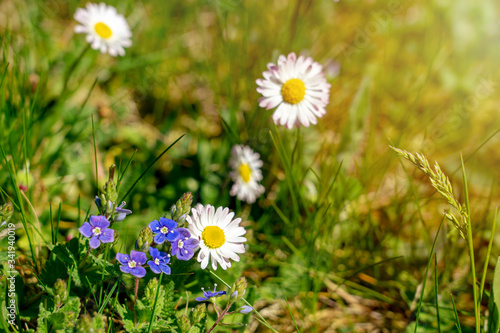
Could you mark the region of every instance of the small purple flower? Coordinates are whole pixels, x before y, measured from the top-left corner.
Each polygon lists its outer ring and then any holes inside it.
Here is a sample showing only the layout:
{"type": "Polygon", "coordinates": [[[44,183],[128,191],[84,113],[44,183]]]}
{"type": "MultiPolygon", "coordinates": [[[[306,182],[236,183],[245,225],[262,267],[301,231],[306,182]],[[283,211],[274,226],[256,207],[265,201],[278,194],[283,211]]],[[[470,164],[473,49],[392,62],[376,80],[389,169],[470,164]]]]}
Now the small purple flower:
{"type": "Polygon", "coordinates": [[[246,314],[250,313],[253,309],[253,307],[245,305],[243,306],[239,309],[240,314],[241,313],[246,314]]]}
{"type": "Polygon", "coordinates": [[[150,223],[149,227],[154,234],[155,234],[154,239],[155,243],[162,244],[165,240],[165,239],[171,242],[176,240],[180,237],[180,233],[176,229],[178,224],[173,220],[161,217],[159,221],[155,220],[150,223]]]}
{"type": "Polygon", "coordinates": [[[197,296],[196,301],[200,302],[205,301],[211,298],[212,297],[218,297],[226,294],[226,291],[216,291],[217,284],[214,284],[214,291],[212,292],[210,291],[210,287],[208,293],[204,288],[200,288],[203,290],[204,297],[198,297],[197,296]]]}
{"type": "Polygon", "coordinates": [[[141,266],[146,263],[147,259],[146,254],[142,252],[132,250],[130,256],[125,254],[117,253],[116,258],[123,266],[120,266],[120,270],[125,273],[129,273],[137,277],[137,278],[141,278],[145,276],[146,272],[145,268],[141,266]]]}
{"type": "Polygon", "coordinates": [[[115,221],[120,221],[124,220],[126,216],[132,213],[132,211],[127,209],[122,208],[126,205],[126,202],[124,200],[119,207],[115,208],[115,214],[119,214],[115,217],[115,221]]]}
{"type": "Polygon", "coordinates": [[[182,228],[178,228],[177,230],[181,236],[176,240],[171,243],[171,255],[176,256],[180,260],[186,261],[191,259],[194,254],[194,250],[198,247],[199,241],[194,238],[191,238],[191,235],[188,229],[182,228]]]}
{"type": "Polygon", "coordinates": [[[105,217],[100,215],[98,216],[91,215],[89,222],[85,222],[79,229],[80,233],[84,236],[90,239],[89,244],[92,249],[95,249],[99,247],[101,242],[104,243],[110,243],[114,241],[114,230],[108,228],[110,223],[105,217]]]}
{"type": "Polygon", "coordinates": [[[162,272],[168,275],[172,274],[171,273],[171,268],[167,265],[170,261],[170,257],[167,253],[161,252],[157,249],[150,246],[149,251],[153,259],[153,260],[148,261],[148,264],[153,272],[157,274],[159,274],[162,272]]]}
{"type": "MultiPolygon", "coordinates": [[[[122,208],[127,204],[125,203],[127,202],[123,201],[120,206],[119,206],[114,209],[114,214],[117,214],[115,218],[114,217],[114,221],[120,221],[124,220],[126,216],[132,213],[132,211],[127,209],[122,208]]],[[[101,199],[97,196],[96,195],[95,200],[96,205],[101,212],[102,204],[102,203],[101,199]]],[[[113,203],[114,202],[108,201],[108,205],[107,210],[108,213],[112,211],[113,203]]]]}

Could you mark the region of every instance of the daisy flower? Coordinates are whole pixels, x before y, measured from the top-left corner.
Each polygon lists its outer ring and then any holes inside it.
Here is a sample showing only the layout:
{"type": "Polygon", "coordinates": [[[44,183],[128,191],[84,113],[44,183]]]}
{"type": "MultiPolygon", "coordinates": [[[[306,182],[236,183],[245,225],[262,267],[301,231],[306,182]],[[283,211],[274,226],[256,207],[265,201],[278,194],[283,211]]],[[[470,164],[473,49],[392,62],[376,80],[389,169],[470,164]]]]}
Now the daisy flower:
{"type": "Polygon", "coordinates": [[[268,71],[263,72],[264,79],[257,79],[256,82],[258,86],[257,90],[263,97],[259,99],[259,106],[268,109],[276,108],[272,117],[274,122],[290,128],[301,124],[307,127],[311,124],[317,124],[317,118],[321,118],[326,112],[325,108],[329,101],[329,91],[331,86],[326,80],[322,71],[323,67],[319,63],[314,62],[312,58],[300,56],[297,58],[296,54],[292,52],[286,57],[282,54],[278,59],[278,64],[268,63],[268,71]]]}
{"type": "Polygon", "coordinates": [[[75,32],[87,34],[86,39],[93,49],[98,50],[102,53],[108,53],[113,56],[124,56],[125,52],[124,47],[131,47],[131,32],[127,22],[122,15],[117,13],[116,9],[103,3],[97,4],[87,3],[86,8],[78,8],[73,16],[80,24],[75,27],[75,32]]]}
{"type": "Polygon", "coordinates": [[[110,223],[105,216],[97,216],[91,215],[89,222],[85,222],[79,229],[79,232],[85,237],[90,238],[89,244],[92,249],[95,249],[99,247],[101,243],[110,243],[114,241],[114,230],[108,228],[110,223]]]}
{"type": "Polygon", "coordinates": [[[224,270],[231,266],[229,259],[239,261],[240,259],[237,253],[244,253],[245,249],[242,243],[246,242],[246,238],[242,237],[246,232],[244,228],[240,226],[241,218],[237,218],[233,220],[234,213],[230,213],[228,208],[219,207],[216,211],[213,206],[209,205],[204,206],[200,204],[192,210],[192,215],[188,216],[186,220],[189,224],[189,229],[192,235],[199,240],[199,244],[200,250],[196,259],[201,263],[201,268],[205,269],[211,259],[212,269],[217,270],[217,262],[224,270]]]}
{"type": "Polygon", "coordinates": [[[234,183],[231,189],[230,194],[233,196],[237,196],[238,199],[250,203],[255,202],[256,198],[266,191],[263,186],[258,183],[262,178],[262,174],[260,170],[263,164],[258,153],[256,153],[248,146],[237,145],[232,147],[231,154],[230,165],[233,170],[230,175],[234,183]]]}

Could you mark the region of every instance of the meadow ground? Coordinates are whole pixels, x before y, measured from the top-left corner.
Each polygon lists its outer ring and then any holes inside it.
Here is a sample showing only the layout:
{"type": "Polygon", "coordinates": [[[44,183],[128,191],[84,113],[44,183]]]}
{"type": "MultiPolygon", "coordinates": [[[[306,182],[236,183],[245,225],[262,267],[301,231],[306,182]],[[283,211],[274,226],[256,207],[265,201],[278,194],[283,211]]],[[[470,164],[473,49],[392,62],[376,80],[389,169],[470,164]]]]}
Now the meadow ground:
{"type": "MultiPolygon", "coordinates": [[[[86,5],[84,1],[1,0],[0,7],[0,181],[1,229],[1,331],[86,332],[91,327],[100,332],[143,331],[203,332],[214,325],[219,315],[213,305],[195,307],[202,287],[232,285],[242,276],[247,280],[245,299],[254,309],[253,313],[229,315],[214,332],[498,332],[500,314],[494,295],[500,300],[500,270],[494,280],[499,251],[495,209],[499,202],[499,154],[500,6],[493,0],[477,2],[462,0],[364,0],[266,0],[107,1],[126,19],[131,31],[131,45],[118,57],[92,49],[83,34],[75,33],[75,12],[86,5]],[[227,269],[202,268],[195,255],[190,262],[172,258],[170,275],[150,272],[140,280],[120,270],[116,255],[140,249],[149,223],[164,215],[188,227],[185,217],[170,209],[185,192],[192,192],[193,204],[228,207],[246,230],[245,252],[227,269]],[[292,52],[311,57],[322,66],[325,77],[331,87],[326,113],[316,125],[285,128],[270,121],[274,111],[260,107],[256,80],[262,78],[267,65],[292,52]],[[252,204],[229,195],[234,183],[230,163],[234,145],[246,145],[260,154],[263,192],[252,204]],[[101,213],[113,221],[114,242],[92,251],[80,229],[90,217],[101,213]],[[96,194],[118,205],[124,199],[132,213],[116,224],[117,215],[94,203],[96,194]],[[425,155],[431,166],[418,156],[394,151],[390,146],[425,155]],[[114,184],[109,183],[109,166],[116,164],[114,184]],[[10,303],[14,303],[15,320],[9,325],[10,303]]],[[[217,303],[222,308],[232,297],[235,286],[217,303]]]]}

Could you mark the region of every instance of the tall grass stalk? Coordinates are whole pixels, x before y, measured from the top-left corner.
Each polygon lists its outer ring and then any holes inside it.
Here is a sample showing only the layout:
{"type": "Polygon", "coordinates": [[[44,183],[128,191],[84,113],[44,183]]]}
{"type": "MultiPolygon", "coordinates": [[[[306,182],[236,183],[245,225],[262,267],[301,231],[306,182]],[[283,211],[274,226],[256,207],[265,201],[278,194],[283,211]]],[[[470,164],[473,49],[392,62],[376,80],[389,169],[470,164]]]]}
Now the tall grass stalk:
{"type": "Polygon", "coordinates": [[[475,266],[474,253],[472,231],[470,215],[470,210],[468,190],[467,181],[464,162],[462,154],[460,154],[461,160],[463,178],[464,186],[464,193],[466,204],[466,208],[467,216],[466,214],[467,224],[467,242],[469,253],[471,268],[472,284],[474,300],[474,307],[475,321],[476,333],[480,333],[480,315],[478,291],[477,289],[476,280],[475,266]]]}
{"type": "Polygon", "coordinates": [[[480,287],[479,298],[479,304],[481,304],[481,302],[484,290],[485,283],[487,272],[491,250],[494,241],[494,237],[496,228],[497,219],[498,207],[496,207],[494,217],[491,228],[491,232],[486,256],[484,264],[483,269],[480,287]]]}

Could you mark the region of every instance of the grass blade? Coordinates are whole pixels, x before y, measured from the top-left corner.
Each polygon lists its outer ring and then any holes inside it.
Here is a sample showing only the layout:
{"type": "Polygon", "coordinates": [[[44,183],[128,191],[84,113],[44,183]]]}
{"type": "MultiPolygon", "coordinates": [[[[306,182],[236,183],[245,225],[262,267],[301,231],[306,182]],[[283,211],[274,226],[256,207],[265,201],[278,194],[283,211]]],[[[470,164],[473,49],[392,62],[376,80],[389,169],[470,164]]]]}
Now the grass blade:
{"type": "Polygon", "coordinates": [[[496,207],[493,222],[491,228],[491,233],[489,241],[488,246],[487,252],[483,269],[481,281],[480,285],[479,300],[479,304],[481,304],[482,297],[483,295],[486,277],[491,250],[493,244],[497,218],[498,207],[496,207]]]}
{"type": "Polygon", "coordinates": [[[300,331],[297,325],[293,315],[287,299],[282,289],[283,296],[286,302],[287,307],[288,311],[289,312],[292,319],[294,325],[297,332],[300,333],[300,331]]]}
{"type": "Polygon", "coordinates": [[[95,137],[94,118],[92,113],[91,117],[92,121],[92,129],[93,139],[94,151],[95,169],[95,188],[97,192],[99,188],[98,185],[98,171],[97,152],[96,141],[95,137]]]}
{"type": "Polygon", "coordinates": [[[464,193],[466,205],[467,217],[467,243],[468,247],[471,266],[472,284],[474,300],[474,309],[475,323],[476,333],[480,333],[480,316],[478,298],[478,293],[476,283],[475,263],[474,254],[473,242],[471,221],[470,214],[470,210],[468,188],[466,175],[464,161],[461,153],[461,161],[462,171],[464,186],[464,193]]]}
{"type": "Polygon", "coordinates": [[[285,170],[285,178],[286,178],[292,200],[292,203],[294,211],[294,220],[300,216],[298,204],[294,186],[293,187],[294,181],[293,176],[291,172],[291,167],[286,156],[284,152],[284,148],[280,139],[279,139],[279,135],[277,131],[276,124],[273,127],[275,133],[269,132],[273,143],[277,151],[283,166],[285,170]],[[276,134],[277,140],[274,136],[276,134]],[[277,139],[279,140],[279,144],[278,143],[277,139]]]}
{"type": "Polygon", "coordinates": [[[136,152],[137,154],[137,149],[136,149],[133,154],[131,158],[129,160],[123,171],[123,172],[120,173],[120,178],[119,176],[118,183],[120,183],[122,181],[123,177],[125,174],[127,170],[135,156],[136,152]]]}
{"type": "MultiPolygon", "coordinates": [[[[110,292],[109,292],[104,300],[104,301],[99,309],[98,313],[101,314],[105,307],[107,305],[111,298],[115,290],[121,281],[120,278],[118,280],[113,286],[110,292]]],[[[161,277],[160,278],[161,280],[161,277]]]]}
{"type": "Polygon", "coordinates": [[[159,155],[155,158],[155,159],[143,172],[133,184],[122,198],[117,202],[123,202],[134,188],[140,180],[155,163],[172,147],[180,140],[186,135],[184,134],[183,134],[170,145],[159,155]]]}
{"type": "Polygon", "coordinates": [[[451,295],[451,299],[455,316],[456,321],[455,326],[456,326],[459,333],[462,333],[461,326],[459,321],[458,314],[454,300],[453,294],[449,294],[451,295]]]}
{"type": "Polygon", "coordinates": [[[439,303],[438,302],[438,287],[437,268],[437,256],[438,255],[434,254],[434,280],[435,302],[437,318],[438,331],[439,333],[441,332],[440,325],[439,303]]]}
{"type": "Polygon", "coordinates": [[[446,218],[444,215],[443,217],[433,242],[426,269],[424,276],[422,289],[417,308],[417,311],[415,319],[415,328],[414,332],[417,333],[418,323],[419,321],[419,317],[421,310],[424,294],[426,284],[428,273],[432,260],[432,259],[437,241],[440,231],[446,218]]]}

